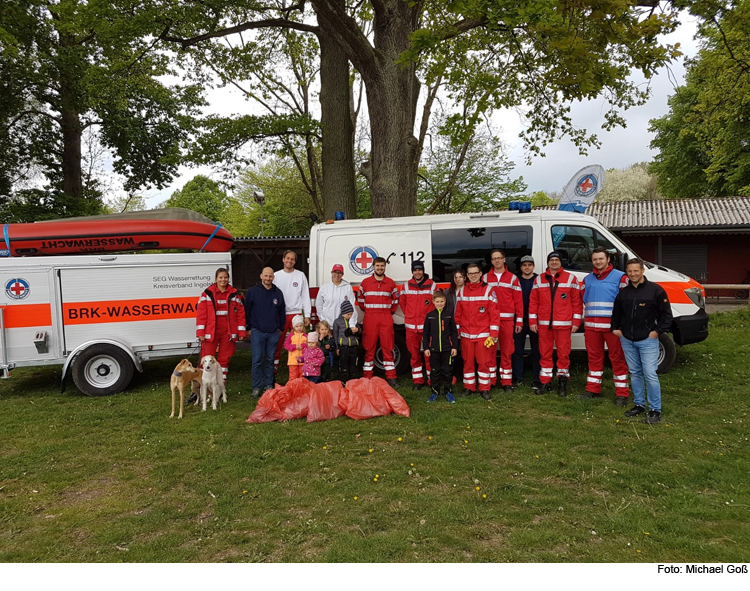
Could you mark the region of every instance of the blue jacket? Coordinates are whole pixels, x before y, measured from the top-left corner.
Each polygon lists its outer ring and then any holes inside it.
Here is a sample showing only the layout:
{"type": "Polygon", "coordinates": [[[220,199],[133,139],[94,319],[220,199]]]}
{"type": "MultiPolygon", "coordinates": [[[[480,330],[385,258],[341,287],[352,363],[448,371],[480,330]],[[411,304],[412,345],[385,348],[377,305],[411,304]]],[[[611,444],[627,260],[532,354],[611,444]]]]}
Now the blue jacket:
{"type": "Polygon", "coordinates": [[[262,332],[269,333],[283,330],[286,321],[285,304],[283,293],[273,283],[270,289],[266,289],[260,281],[256,286],[250,288],[246,291],[244,305],[248,330],[258,329],[262,332]]]}

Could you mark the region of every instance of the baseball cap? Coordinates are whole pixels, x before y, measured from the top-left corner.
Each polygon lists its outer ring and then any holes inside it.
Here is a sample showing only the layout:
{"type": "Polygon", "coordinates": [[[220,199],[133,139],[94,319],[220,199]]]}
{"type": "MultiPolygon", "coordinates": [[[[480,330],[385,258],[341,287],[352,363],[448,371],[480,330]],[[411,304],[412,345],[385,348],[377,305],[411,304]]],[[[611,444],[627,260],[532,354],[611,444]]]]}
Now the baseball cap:
{"type": "Polygon", "coordinates": [[[331,272],[341,272],[342,274],[344,273],[344,269],[343,265],[339,264],[334,264],[332,268],[331,272]]]}
{"type": "Polygon", "coordinates": [[[557,258],[561,260],[562,260],[562,258],[561,254],[557,251],[553,251],[549,253],[547,257],[547,261],[548,263],[551,258],[557,258]]]}
{"type": "Polygon", "coordinates": [[[524,255],[520,260],[520,264],[522,264],[528,262],[535,264],[535,262],[532,256],[528,255],[524,255]]]}
{"type": "Polygon", "coordinates": [[[411,264],[411,270],[413,271],[418,269],[424,271],[425,267],[424,266],[424,262],[422,261],[416,260],[418,261],[413,261],[411,264]]]}

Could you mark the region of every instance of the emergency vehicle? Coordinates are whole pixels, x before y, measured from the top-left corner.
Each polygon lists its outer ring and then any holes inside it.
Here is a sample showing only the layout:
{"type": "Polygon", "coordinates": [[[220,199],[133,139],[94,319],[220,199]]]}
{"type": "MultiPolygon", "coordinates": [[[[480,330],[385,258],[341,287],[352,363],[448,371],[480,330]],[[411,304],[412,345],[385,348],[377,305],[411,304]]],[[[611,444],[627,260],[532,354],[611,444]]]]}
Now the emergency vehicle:
{"type": "MultiPolygon", "coordinates": [[[[506,254],[508,269],[518,273],[521,256],[530,255],[535,258],[537,274],[545,271],[547,254],[555,249],[561,253],[564,268],[575,274],[579,280],[592,271],[591,254],[594,248],[602,246],[612,253],[612,262],[617,269],[625,270],[625,261],[638,255],[592,217],[574,212],[526,209],[511,211],[439,215],[397,218],[342,220],[313,226],[310,237],[309,281],[313,296],[322,284],[330,281],[330,270],[334,264],[343,264],[346,270],[345,277],[355,287],[372,272],[374,258],[381,256],[388,261],[386,274],[401,285],[411,278],[411,263],[415,260],[424,261],[426,271],[441,288],[447,288],[456,269],[466,269],[467,263],[477,263],[487,271],[491,248],[502,248],[506,254]]],[[[704,290],[698,282],[673,270],[647,262],[645,276],[664,287],[669,297],[674,317],[670,335],[664,334],[660,337],[659,372],[666,372],[676,359],[676,344],[685,345],[705,340],[708,335],[708,316],[705,311],[704,290]]],[[[400,308],[393,317],[397,327],[395,361],[400,374],[408,371],[402,313],[400,308]]],[[[573,335],[572,350],[586,350],[582,331],[573,335]]],[[[376,365],[382,368],[382,356],[376,353],[376,365]]]]}
{"type": "Polygon", "coordinates": [[[195,330],[197,303],[202,291],[214,282],[216,270],[222,267],[231,269],[231,253],[156,254],[104,254],[0,259],[0,370],[6,379],[11,369],[18,367],[62,364],[62,388],[69,370],[78,389],[91,396],[108,395],[125,390],[136,371],[142,372],[142,362],[162,357],[187,356],[200,351],[195,330]]]}

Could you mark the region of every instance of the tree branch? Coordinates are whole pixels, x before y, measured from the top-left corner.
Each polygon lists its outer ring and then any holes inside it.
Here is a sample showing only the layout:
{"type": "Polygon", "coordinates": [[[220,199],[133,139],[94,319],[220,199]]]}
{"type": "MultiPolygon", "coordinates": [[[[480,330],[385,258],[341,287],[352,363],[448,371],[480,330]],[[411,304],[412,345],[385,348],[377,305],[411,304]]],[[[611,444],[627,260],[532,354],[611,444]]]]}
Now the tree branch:
{"type": "Polygon", "coordinates": [[[320,26],[325,27],[327,31],[342,48],[350,61],[361,74],[372,75],[371,64],[376,62],[376,51],[359,27],[355,19],[349,16],[344,8],[340,7],[335,1],[327,0],[310,0],[319,20],[320,26]]]}
{"type": "Polygon", "coordinates": [[[182,49],[186,49],[206,40],[214,38],[227,36],[249,30],[263,28],[279,28],[296,30],[313,34],[318,35],[320,27],[296,22],[281,18],[276,18],[257,21],[248,22],[232,27],[211,31],[188,39],[166,35],[168,28],[158,38],[164,41],[178,43],[182,49]]]}

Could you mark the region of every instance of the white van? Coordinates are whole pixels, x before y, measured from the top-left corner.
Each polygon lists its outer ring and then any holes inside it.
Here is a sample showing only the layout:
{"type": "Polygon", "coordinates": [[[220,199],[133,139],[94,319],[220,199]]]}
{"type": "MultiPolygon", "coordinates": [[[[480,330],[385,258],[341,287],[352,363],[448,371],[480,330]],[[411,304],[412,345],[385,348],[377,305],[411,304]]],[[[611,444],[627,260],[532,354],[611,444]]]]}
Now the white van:
{"type": "Polygon", "coordinates": [[[93,396],[107,395],[122,391],[129,385],[135,370],[142,371],[141,363],[150,359],[173,356],[187,356],[199,350],[195,329],[197,302],[202,291],[213,283],[217,268],[231,268],[230,253],[80,255],[0,259],[0,280],[4,290],[0,294],[0,370],[7,379],[10,370],[16,367],[62,364],[62,388],[69,368],[76,386],[84,393],[93,396]]]}
{"type": "MultiPolygon", "coordinates": [[[[520,257],[529,254],[535,258],[537,274],[545,270],[547,253],[557,249],[563,256],[563,266],[581,279],[592,270],[591,255],[593,249],[600,246],[611,251],[613,264],[624,271],[625,261],[638,255],[592,217],[574,212],[534,210],[439,215],[397,218],[346,220],[312,226],[310,238],[309,281],[313,297],[321,285],[329,281],[332,265],[338,263],[345,265],[345,278],[355,286],[371,273],[374,257],[383,256],[388,262],[386,274],[402,285],[411,277],[411,264],[415,259],[424,261],[426,272],[442,287],[448,287],[454,269],[466,268],[467,263],[478,263],[487,271],[491,248],[502,248],[506,254],[508,267],[513,272],[518,272],[520,257]]],[[[676,353],[675,344],[684,345],[705,340],[708,335],[708,316],[704,308],[704,291],[698,282],[680,273],[648,263],[645,276],[664,287],[669,296],[674,317],[670,335],[660,337],[659,372],[666,372],[674,362],[676,353]]],[[[396,313],[396,362],[398,370],[405,370],[408,365],[401,310],[396,313]]],[[[573,334],[573,350],[585,350],[583,333],[573,334]]],[[[378,353],[375,364],[382,366],[378,353]]]]}

